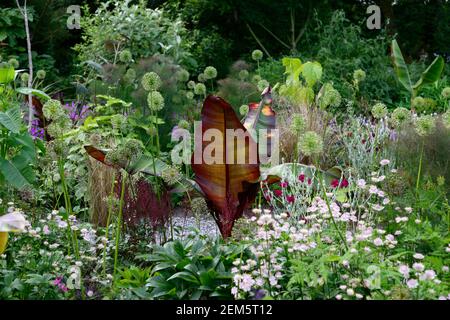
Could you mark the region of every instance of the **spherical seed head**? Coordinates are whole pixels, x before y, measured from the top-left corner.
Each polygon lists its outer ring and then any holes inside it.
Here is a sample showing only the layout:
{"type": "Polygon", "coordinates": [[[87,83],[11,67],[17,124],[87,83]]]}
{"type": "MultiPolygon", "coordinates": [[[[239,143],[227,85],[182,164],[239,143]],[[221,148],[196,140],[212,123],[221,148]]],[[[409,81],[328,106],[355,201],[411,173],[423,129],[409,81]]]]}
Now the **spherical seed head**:
{"type": "Polygon", "coordinates": [[[333,88],[326,91],[323,97],[323,103],[325,106],[326,107],[330,106],[333,107],[337,107],[341,104],[342,100],[340,93],[335,89],[333,88]]]}
{"type": "Polygon", "coordinates": [[[205,82],[207,80],[206,77],[204,73],[200,73],[202,74],[199,74],[197,78],[199,82],[205,82]]]}
{"type": "Polygon", "coordinates": [[[15,69],[17,69],[19,67],[19,63],[17,59],[13,58],[12,58],[8,60],[8,64],[15,69]]]}
{"type": "Polygon", "coordinates": [[[46,75],[46,71],[44,70],[38,70],[36,74],[36,77],[41,80],[45,79],[46,75]]]}
{"type": "Polygon", "coordinates": [[[123,63],[128,63],[132,61],[132,56],[131,52],[127,49],[121,51],[119,55],[119,60],[123,63]]]}
{"type": "Polygon", "coordinates": [[[184,120],[180,120],[178,124],[178,126],[179,128],[188,130],[190,127],[190,126],[189,122],[183,119],[184,120]]]}
{"type": "Polygon", "coordinates": [[[394,126],[399,126],[407,122],[411,119],[411,112],[407,109],[403,107],[398,107],[392,112],[391,117],[391,121],[394,126]]]}
{"type": "Polygon", "coordinates": [[[426,136],[432,133],[436,127],[435,120],[432,115],[426,115],[419,117],[416,121],[415,126],[416,132],[421,136],[426,136]]]}
{"type": "Polygon", "coordinates": [[[258,90],[262,91],[269,86],[269,82],[267,80],[263,79],[259,81],[257,85],[258,89],[258,90]]]}
{"type": "Polygon", "coordinates": [[[217,77],[217,70],[213,66],[210,66],[206,67],[203,73],[206,79],[213,79],[217,77]]]}
{"type": "Polygon", "coordinates": [[[248,71],[244,69],[245,70],[241,70],[239,73],[239,78],[240,80],[244,80],[248,78],[249,74],[249,72],[248,71]]]}
{"type": "Polygon", "coordinates": [[[305,133],[300,137],[299,146],[299,150],[304,154],[307,156],[317,155],[322,153],[323,149],[323,143],[322,139],[316,132],[312,131],[309,131],[305,133]]]}
{"type": "Polygon", "coordinates": [[[161,176],[164,182],[170,186],[176,185],[181,180],[182,176],[181,176],[179,168],[172,166],[162,171],[161,176]]]}
{"type": "Polygon", "coordinates": [[[244,116],[246,116],[248,114],[249,110],[249,106],[245,104],[243,105],[241,105],[239,109],[239,113],[244,116]]]}
{"type": "Polygon", "coordinates": [[[189,89],[194,89],[195,87],[195,82],[193,80],[189,80],[191,81],[188,81],[187,86],[189,89]]]}
{"type": "Polygon", "coordinates": [[[132,83],[136,78],[136,71],[133,69],[131,68],[127,70],[124,76],[124,80],[128,83],[132,83]]]}
{"type": "Polygon", "coordinates": [[[159,89],[162,83],[160,76],[154,72],[145,73],[142,79],[142,84],[143,88],[147,91],[155,91],[159,89]]]}
{"type": "Polygon", "coordinates": [[[260,61],[263,57],[263,52],[260,50],[257,49],[252,52],[252,59],[255,61],[260,61]]]}
{"type": "Polygon", "coordinates": [[[60,102],[60,101],[52,99],[46,102],[43,106],[43,111],[44,117],[50,120],[55,120],[65,115],[65,113],[60,102]]]}
{"type": "Polygon", "coordinates": [[[186,97],[187,99],[192,100],[194,97],[194,93],[192,91],[188,91],[187,93],[186,91],[186,97]]]}
{"type": "Polygon", "coordinates": [[[291,125],[291,129],[295,134],[299,134],[303,132],[304,131],[306,127],[306,123],[304,118],[300,115],[299,114],[295,114],[292,119],[291,125]]]}
{"type": "Polygon", "coordinates": [[[442,116],[442,121],[444,125],[447,129],[450,129],[450,109],[448,109],[442,116]]]}
{"type": "Polygon", "coordinates": [[[376,103],[372,108],[372,114],[376,119],[380,119],[384,118],[387,114],[388,113],[386,105],[382,103],[376,103]]]}
{"type": "Polygon", "coordinates": [[[441,94],[444,99],[450,99],[450,87],[446,87],[442,90],[441,94]]]}
{"type": "Polygon", "coordinates": [[[22,73],[21,76],[21,80],[23,83],[27,83],[29,79],[29,74],[27,73],[22,73]]]}
{"type": "Polygon", "coordinates": [[[358,82],[361,82],[365,80],[366,76],[366,75],[365,71],[361,69],[358,69],[354,71],[353,76],[354,80],[358,82]]]}
{"type": "Polygon", "coordinates": [[[199,216],[208,213],[208,207],[206,202],[204,198],[200,197],[195,197],[197,198],[193,198],[191,202],[191,209],[194,216],[199,216]]]}
{"type": "Polygon", "coordinates": [[[177,72],[177,77],[178,81],[183,82],[187,82],[189,79],[190,75],[188,71],[184,69],[182,69],[177,72]]]}
{"type": "Polygon", "coordinates": [[[197,83],[194,88],[194,93],[197,95],[205,95],[206,93],[206,86],[202,83],[197,83]]]}
{"type": "Polygon", "coordinates": [[[148,95],[147,100],[149,108],[154,111],[158,111],[163,109],[165,104],[164,99],[160,92],[156,91],[150,91],[148,95]]]}

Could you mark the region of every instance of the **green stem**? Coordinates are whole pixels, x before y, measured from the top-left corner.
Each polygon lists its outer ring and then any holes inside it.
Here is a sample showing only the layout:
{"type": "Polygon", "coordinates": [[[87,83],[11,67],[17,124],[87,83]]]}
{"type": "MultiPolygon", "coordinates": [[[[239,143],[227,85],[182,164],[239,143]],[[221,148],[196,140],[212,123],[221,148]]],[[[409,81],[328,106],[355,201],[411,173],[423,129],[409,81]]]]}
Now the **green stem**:
{"type": "Polygon", "coordinates": [[[116,279],[116,275],[118,260],[118,250],[120,237],[122,218],[123,213],[123,209],[125,190],[126,173],[124,171],[122,175],[121,192],[119,210],[119,215],[117,221],[116,231],[115,246],[114,262],[113,277],[113,286],[115,285],[116,279]]]}
{"type": "Polygon", "coordinates": [[[424,140],[422,139],[421,143],[420,152],[419,165],[417,174],[416,185],[416,196],[418,196],[418,191],[420,183],[420,179],[422,168],[423,157],[424,147],[424,140]]]}
{"type": "Polygon", "coordinates": [[[105,245],[103,249],[103,275],[105,275],[106,271],[106,252],[108,243],[109,233],[109,227],[112,214],[112,206],[113,208],[112,201],[112,197],[114,193],[115,181],[115,171],[113,175],[111,190],[110,195],[110,200],[106,225],[105,232],[105,239],[106,237],[105,245]]]}

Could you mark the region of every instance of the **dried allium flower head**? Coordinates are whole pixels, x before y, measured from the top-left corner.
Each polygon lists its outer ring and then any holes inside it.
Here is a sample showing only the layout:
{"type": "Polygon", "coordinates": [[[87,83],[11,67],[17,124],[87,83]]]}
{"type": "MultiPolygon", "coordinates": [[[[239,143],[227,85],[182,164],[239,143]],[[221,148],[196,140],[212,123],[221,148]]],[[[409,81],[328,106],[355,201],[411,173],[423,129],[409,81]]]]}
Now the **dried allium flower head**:
{"type": "Polygon", "coordinates": [[[177,72],[177,77],[178,81],[183,82],[187,82],[189,79],[190,75],[188,71],[184,69],[182,69],[177,72]]]}
{"type": "Polygon", "coordinates": [[[194,93],[192,91],[188,91],[187,93],[186,91],[186,97],[187,99],[192,100],[194,97],[194,93]]]}
{"type": "Polygon", "coordinates": [[[206,202],[204,198],[202,197],[197,197],[191,200],[191,209],[194,216],[198,216],[197,217],[208,213],[208,207],[206,202]]]}
{"type": "Polygon", "coordinates": [[[268,87],[269,86],[269,82],[267,80],[263,79],[259,81],[257,85],[258,89],[258,90],[262,91],[268,87]]]}
{"type": "Polygon", "coordinates": [[[162,83],[160,76],[154,72],[150,72],[145,74],[144,75],[141,82],[143,87],[146,91],[155,91],[159,89],[162,83]]]}
{"type": "Polygon", "coordinates": [[[26,73],[22,73],[21,76],[21,80],[24,84],[28,83],[29,78],[29,74],[25,72],[26,73]]]}
{"type": "Polygon", "coordinates": [[[197,83],[194,88],[194,93],[197,95],[205,95],[206,93],[206,86],[202,83],[197,83]]]}
{"type": "Polygon", "coordinates": [[[187,86],[189,89],[194,89],[195,87],[195,82],[193,80],[189,80],[191,81],[188,81],[187,86]]]}
{"type": "Polygon", "coordinates": [[[133,83],[136,78],[136,71],[134,69],[130,68],[126,71],[126,72],[124,76],[124,81],[128,83],[133,83]]]}
{"type": "Polygon", "coordinates": [[[304,155],[309,156],[317,155],[323,152],[323,143],[322,139],[316,132],[312,131],[308,131],[303,134],[300,138],[299,144],[298,145],[299,149],[304,155]]]}
{"type": "Polygon", "coordinates": [[[178,127],[184,129],[189,130],[190,126],[189,122],[185,120],[180,120],[178,124],[178,127]]]}
{"type": "Polygon", "coordinates": [[[326,108],[330,106],[333,107],[337,107],[341,104],[342,100],[340,93],[329,84],[325,87],[324,93],[321,99],[320,98],[321,102],[320,104],[322,108],[326,108]]]}
{"type": "Polygon", "coordinates": [[[210,66],[206,67],[203,73],[206,79],[213,79],[217,77],[217,70],[213,66],[210,66]]]}
{"type": "Polygon", "coordinates": [[[66,114],[59,100],[50,99],[43,106],[43,113],[45,118],[56,121],[58,119],[65,116],[66,114]]]}
{"type": "Polygon", "coordinates": [[[170,186],[176,185],[181,179],[181,174],[179,168],[172,166],[171,166],[166,169],[162,171],[161,176],[164,182],[170,186]]]}
{"type": "Polygon", "coordinates": [[[386,105],[382,103],[378,103],[373,106],[371,111],[374,118],[378,119],[382,119],[383,118],[387,115],[388,111],[386,105]]]}
{"type": "Polygon", "coordinates": [[[127,49],[121,51],[119,55],[119,60],[123,63],[128,63],[132,61],[132,56],[131,52],[127,49]]]}
{"type": "Polygon", "coordinates": [[[148,93],[147,102],[150,109],[154,111],[158,111],[163,109],[165,104],[164,101],[164,99],[160,92],[156,91],[152,91],[148,93]]]}
{"type": "Polygon", "coordinates": [[[361,69],[358,69],[354,71],[353,76],[354,80],[359,83],[360,82],[364,81],[366,77],[366,75],[365,71],[361,69]]]}
{"type": "Polygon", "coordinates": [[[17,59],[13,58],[12,58],[8,60],[8,63],[12,68],[17,69],[19,67],[19,63],[17,59]]]}
{"type": "Polygon", "coordinates": [[[257,49],[252,52],[252,59],[255,61],[260,61],[263,57],[263,52],[260,50],[257,49]]]}
{"type": "Polygon", "coordinates": [[[41,80],[45,79],[46,75],[46,71],[44,70],[38,70],[36,74],[36,77],[41,80]]]}
{"type": "Polygon", "coordinates": [[[306,124],[305,120],[302,115],[298,114],[295,114],[292,119],[291,125],[290,127],[294,134],[295,133],[297,135],[302,133],[305,129],[306,128],[306,124]]]}
{"type": "Polygon", "coordinates": [[[400,126],[408,122],[411,118],[411,112],[407,109],[403,107],[398,107],[392,112],[391,117],[391,121],[394,126],[400,126]]]}
{"type": "Polygon", "coordinates": [[[205,75],[206,74],[202,73],[198,75],[197,80],[200,82],[205,82],[207,80],[205,75]]]}
{"type": "Polygon", "coordinates": [[[447,129],[450,129],[450,109],[449,109],[443,114],[442,115],[442,121],[444,125],[447,129]]]}
{"type": "Polygon", "coordinates": [[[249,110],[249,106],[245,104],[241,105],[239,109],[239,113],[244,116],[246,116],[248,114],[249,110]]]}
{"type": "Polygon", "coordinates": [[[249,74],[249,72],[248,71],[244,69],[245,70],[241,70],[238,75],[238,76],[240,80],[244,80],[248,78],[249,74]]]}
{"type": "Polygon", "coordinates": [[[442,90],[441,94],[444,99],[450,99],[450,87],[446,87],[442,90]]]}
{"type": "Polygon", "coordinates": [[[426,136],[432,133],[436,127],[435,120],[432,115],[425,115],[418,118],[417,119],[415,123],[415,128],[417,133],[421,136],[426,136]]]}

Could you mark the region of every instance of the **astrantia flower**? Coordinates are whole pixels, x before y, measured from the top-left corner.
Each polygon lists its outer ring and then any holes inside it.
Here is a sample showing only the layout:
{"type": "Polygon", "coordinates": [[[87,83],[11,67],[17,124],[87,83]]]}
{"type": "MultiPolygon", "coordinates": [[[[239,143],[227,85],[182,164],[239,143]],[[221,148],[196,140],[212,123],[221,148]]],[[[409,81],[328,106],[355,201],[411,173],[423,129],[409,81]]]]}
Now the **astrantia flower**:
{"type": "Polygon", "coordinates": [[[206,93],[206,86],[202,83],[197,83],[194,88],[194,93],[197,95],[205,95],[206,93]]]}
{"type": "Polygon", "coordinates": [[[217,77],[217,69],[212,66],[209,66],[205,68],[204,72],[203,72],[206,79],[213,79],[217,77]]]}
{"type": "Polygon", "coordinates": [[[151,91],[153,92],[149,92],[147,99],[148,105],[150,109],[154,111],[158,111],[164,108],[164,104],[165,105],[163,96],[157,91],[151,91]]]}
{"type": "Polygon", "coordinates": [[[260,50],[257,49],[252,52],[252,59],[256,61],[258,61],[262,59],[263,57],[263,52],[260,50]]]}
{"type": "Polygon", "coordinates": [[[249,110],[249,106],[245,104],[243,105],[241,105],[239,109],[239,113],[244,116],[246,116],[248,114],[249,110]]]}
{"type": "Polygon", "coordinates": [[[426,136],[432,133],[436,127],[435,120],[432,115],[426,115],[419,117],[416,121],[415,126],[416,132],[421,136],[426,136]]]}
{"type": "Polygon", "coordinates": [[[298,144],[299,148],[304,155],[309,156],[316,155],[322,153],[323,149],[323,143],[322,139],[316,132],[312,131],[309,131],[305,133],[300,137],[299,146],[298,144]]]}
{"type": "Polygon", "coordinates": [[[383,166],[388,165],[390,162],[390,160],[386,159],[384,159],[380,161],[380,165],[383,166]]]}
{"type": "Polygon", "coordinates": [[[414,258],[420,260],[424,259],[424,255],[420,253],[415,253],[413,256],[414,258]]]}
{"type": "Polygon", "coordinates": [[[446,99],[450,99],[450,87],[445,87],[442,91],[441,93],[442,97],[446,99]]]}
{"type": "Polygon", "coordinates": [[[387,114],[387,108],[385,104],[381,103],[376,103],[372,108],[372,114],[376,119],[380,119],[384,118],[387,114]]]}
{"type": "Polygon", "coordinates": [[[410,270],[408,266],[406,265],[402,265],[399,267],[399,271],[403,276],[403,277],[407,279],[408,277],[409,279],[409,274],[410,270]]]}
{"type": "Polygon", "coordinates": [[[304,119],[301,115],[297,114],[295,114],[292,119],[291,125],[290,127],[293,132],[294,133],[298,135],[304,131],[306,127],[306,123],[304,119]]]}
{"type": "Polygon", "coordinates": [[[240,80],[244,80],[249,76],[249,72],[248,71],[244,69],[245,70],[241,70],[239,73],[239,75],[238,75],[240,80]]]}
{"type": "Polygon", "coordinates": [[[122,51],[121,51],[119,55],[119,60],[123,63],[128,63],[132,61],[132,55],[130,51],[126,49],[122,51]]]}
{"type": "Polygon", "coordinates": [[[399,107],[394,110],[391,115],[391,121],[394,126],[399,126],[409,121],[411,117],[411,112],[407,109],[403,107],[399,107]]]}
{"type": "Polygon", "coordinates": [[[145,74],[144,75],[141,82],[143,87],[146,91],[155,91],[159,89],[162,83],[161,80],[160,76],[156,73],[154,72],[150,72],[145,74]]]}
{"type": "Polygon", "coordinates": [[[353,77],[356,82],[361,82],[365,80],[366,76],[366,74],[364,70],[360,69],[356,70],[355,70],[353,74],[353,77]]]}
{"type": "Polygon", "coordinates": [[[412,267],[413,267],[413,269],[420,272],[424,270],[425,267],[424,266],[422,263],[414,263],[412,267]]]}

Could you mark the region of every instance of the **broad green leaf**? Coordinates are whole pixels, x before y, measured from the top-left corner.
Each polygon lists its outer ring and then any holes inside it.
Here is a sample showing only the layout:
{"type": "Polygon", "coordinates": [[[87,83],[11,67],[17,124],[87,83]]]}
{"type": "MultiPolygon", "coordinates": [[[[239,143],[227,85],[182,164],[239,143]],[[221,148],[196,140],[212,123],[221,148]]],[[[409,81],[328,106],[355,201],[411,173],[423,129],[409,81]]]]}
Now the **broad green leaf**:
{"type": "Polygon", "coordinates": [[[422,74],[420,78],[413,87],[415,91],[416,90],[420,87],[427,84],[431,84],[439,80],[445,65],[444,59],[440,56],[438,56],[422,74]]]}
{"type": "Polygon", "coordinates": [[[10,184],[14,187],[18,189],[22,189],[26,186],[28,186],[31,184],[25,178],[17,167],[9,161],[5,159],[0,159],[0,172],[10,184]]]}
{"type": "Polygon", "coordinates": [[[302,68],[302,64],[301,60],[297,58],[292,58],[286,57],[282,59],[282,63],[285,68],[285,75],[287,75],[286,83],[289,85],[298,85],[300,81],[299,82],[299,78],[302,68]]]}
{"type": "Polygon", "coordinates": [[[302,72],[301,72],[307,83],[309,87],[315,86],[313,85],[322,78],[322,67],[320,63],[316,62],[311,62],[309,61],[302,65],[302,72]]]}
{"type": "Polygon", "coordinates": [[[15,72],[14,68],[10,67],[6,68],[0,68],[0,84],[8,84],[14,81],[15,76],[15,72]]]}
{"type": "Polygon", "coordinates": [[[42,99],[42,100],[46,101],[51,99],[51,97],[49,96],[44,92],[40,90],[31,88],[23,87],[21,87],[16,89],[17,92],[22,94],[27,95],[31,94],[42,99]]]}
{"type": "Polygon", "coordinates": [[[20,107],[16,106],[4,112],[0,112],[0,124],[9,130],[13,133],[19,133],[22,123],[20,107]]]}
{"type": "Polygon", "coordinates": [[[413,89],[408,68],[405,62],[401,51],[396,40],[393,40],[392,43],[391,54],[393,59],[394,67],[398,79],[403,86],[412,94],[413,89]]]}

